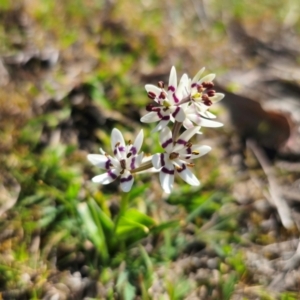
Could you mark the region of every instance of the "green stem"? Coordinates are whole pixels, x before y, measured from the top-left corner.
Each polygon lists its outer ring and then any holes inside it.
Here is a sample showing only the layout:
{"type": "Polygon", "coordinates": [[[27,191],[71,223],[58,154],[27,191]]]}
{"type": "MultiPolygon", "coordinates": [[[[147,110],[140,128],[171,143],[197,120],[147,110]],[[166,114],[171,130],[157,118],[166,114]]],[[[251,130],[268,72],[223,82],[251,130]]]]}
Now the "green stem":
{"type": "Polygon", "coordinates": [[[188,96],[181,100],[178,105],[183,105],[181,104],[187,103],[191,101],[191,95],[188,95],[188,96]]]}
{"type": "Polygon", "coordinates": [[[129,194],[127,193],[122,192],[121,194],[121,198],[120,207],[118,214],[115,221],[114,231],[116,231],[117,228],[120,220],[121,218],[125,213],[128,208],[128,206],[129,194]]]}
{"type": "Polygon", "coordinates": [[[132,174],[135,173],[143,171],[149,169],[153,167],[152,160],[146,162],[142,164],[141,165],[141,166],[137,168],[130,171],[132,174]]]}
{"type": "Polygon", "coordinates": [[[177,120],[174,124],[174,126],[172,130],[172,136],[174,145],[178,137],[180,130],[180,129],[182,126],[182,122],[177,122],[177,120]]]}

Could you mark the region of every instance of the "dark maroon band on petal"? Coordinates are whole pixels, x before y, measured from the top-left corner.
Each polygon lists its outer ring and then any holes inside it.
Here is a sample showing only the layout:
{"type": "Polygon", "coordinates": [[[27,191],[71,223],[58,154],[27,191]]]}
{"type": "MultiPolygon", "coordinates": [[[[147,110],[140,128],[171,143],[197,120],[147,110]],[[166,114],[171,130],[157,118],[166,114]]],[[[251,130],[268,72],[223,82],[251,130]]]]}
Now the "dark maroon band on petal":
{"type": "Polygon", "coordinates": [[[130,169],[132,170],[135,169],[135,157],[132,157],[130,165],[130,169]]]}
{"type": "Polygon", "coordinates": [[[182,139],[178,139],[176,142],[176,144],[179,144],[184,145],[188,142],[182,139]]]}
{"type": "Polygon", "coordinates": [[[176,109],[172,114],[172,115],[176,120],[176,116],[181,109],[181,108],[177,106],[176,109]]]}
{"type": "Polygon", "coordinates": [[[190,86],[193,88],[197,86],[197,83],[194,83],[190,86]]]}
{"type": "Polygon", "coordinates": [[[105,164],[105,169],[108,170],[110,169],[111,161],[112,160],[108,159],[105,164]]]}
{"type": "Polygon", "coordinates": [[[121,183],[127,182],[132,180],[133,176],[131,175],[127,176],[129,177],[122,177],[120,180],[121,183]]]}
{"type": "Polygon", "coordinates": [[[179,100],[175,93],[173,93],[173,98],[175,102],[175,103],[179,103],[179,100]]]}
{"type": "Polygon", "coordinates": [[[164,166],[165,164],[164,154],[162,152],[160,155],[161,162],[161,166],[164,166]]]}
{"type": "Polygon", "coordinates": [[[170,116],[168,115],[164,115],[160,113],[162,112],[158,111],[157,112],[158,117],[162,120],[170,120],[170,116]]]}
{"type": "Polygon", "coordinates": [[[170,170],[165,167],[164,167],[160,170],[163,172],[170,175],[174,175],[174,169],[170,170]]]}
{"type": "Polygon", "coordinates": [[[136,155],[137,151],[136,147],[134,146],[132,146],[130,150],[130,153],[131,151],[133,155],[136,155]]]}
{"type": "Polygon", "coordinates": [[[116,179],[118,176],[110,170],[107,172],[109,176],[113,179],[116,179]]]}
{"type": "Polygon", "coordinates": [[[164,148],[165,148],[170,144],[173,142],[172,138],[169,139],[165,141],[165,142],[160,145],[164,148]]]}
{"type": "Polygon", "coordinates": [[[186,149],[186,153],[189,154],[193,153],[192,152],[191,147],[187,147],[186,149]]]}
{"type": "Polygon", "coordinates": [[[124,152],[125,151],[125,147],[123,146],[118,146],[120,147],[115,148],[114,151],[114,155],[118,154],[117,153],[117,148],[118,148],[119,152],[124,152]]]}
{"type": "Polygon", "coordinates": [[[168,91],[176,92],[175,91],[175,87],[171,85],[168,87],[168,91]]]}

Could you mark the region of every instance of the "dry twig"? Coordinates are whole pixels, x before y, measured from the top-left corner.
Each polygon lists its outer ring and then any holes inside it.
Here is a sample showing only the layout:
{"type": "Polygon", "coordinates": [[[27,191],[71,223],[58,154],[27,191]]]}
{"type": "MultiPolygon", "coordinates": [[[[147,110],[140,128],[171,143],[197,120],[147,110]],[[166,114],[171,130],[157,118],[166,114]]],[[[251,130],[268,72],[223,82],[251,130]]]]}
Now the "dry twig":
{"type": "Polygon", "coordinates": [[[256,157],[260,164],[268,180],[269,184],[269,192],[270,196],[268,200],[270,201],[272,205],[276,207],[277,210],[282,223],[285,228],[290,228],[294,226],[294,222],[292,218],[291,211],[287,203],[283,197],[282,193],[275,176],[273,168],[269,160],[266,156],[261,147],[253,140],[247,140],[247,145],[252,151],[256,157]]]}

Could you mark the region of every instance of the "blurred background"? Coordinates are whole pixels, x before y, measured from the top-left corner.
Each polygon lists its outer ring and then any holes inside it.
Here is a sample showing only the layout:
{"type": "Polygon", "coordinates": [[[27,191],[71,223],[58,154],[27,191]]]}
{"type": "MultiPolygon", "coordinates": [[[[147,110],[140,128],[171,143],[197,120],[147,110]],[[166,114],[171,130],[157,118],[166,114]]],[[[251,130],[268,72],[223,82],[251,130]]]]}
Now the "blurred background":
{"type": "Polygon", "coordinates": [[[0,299],[279,299],[300,299],[299,239],[300,211],[300,143],[299,134],[300,112],[300,6],[297,0],[264,0],[254,3],[249,0],[188,0],[140,0],[66,0],[61,2],[50,0],[0,0],[0,299]],[[225,126],[217,129],[204,128],[200,141],[213,148],[209,154],[199,160],[194,169],[203,185],[195,189],[178,180],[170,197],[162,193],[157,176],[145,175],[136,178],[134,189],[128,194],[129,208],[127,219],[135,222],[116,220],[121,200],[117,182],[105,187],[92,184],[90,180],[98,171],[85,160],[88,153],[98,153],[99,146],[109,150],[111,130],[116,127],[123,131],[126,139],[133,139],[142,127],[145,133],[144,152],[149,153],[159,152],[158,136],[150,133],[152,127],[139,122],[149,101],[143,86],[148,83],[155,84],[160,80],[167,82],[170,70],[174,64],[180,77],[186,71],[191,78],[203,65],[208,73],[216,73],[215,89],[226,94],[225,98],[211,109],[225,126]]]}

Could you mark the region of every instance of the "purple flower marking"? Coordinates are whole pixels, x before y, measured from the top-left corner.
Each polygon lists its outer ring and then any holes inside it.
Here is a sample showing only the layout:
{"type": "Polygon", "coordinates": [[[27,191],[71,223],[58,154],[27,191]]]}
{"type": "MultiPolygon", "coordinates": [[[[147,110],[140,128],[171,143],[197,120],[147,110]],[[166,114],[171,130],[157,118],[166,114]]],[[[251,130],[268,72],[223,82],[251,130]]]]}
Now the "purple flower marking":
{"type": "Polygon", "coordinates": [[[132,146],[131,150],[130,148],[130,153],[131,151],[133,155],[136,155],[137,154],[137,150],[136,147],[132,146]]]}
{"type": "Polygon", "coordinates": [[[178,99],[175,93],[173,93],[173,98],[175,103],[179,103],[180,100],[178,99]]]}
{"type": "Polygon", "coordinates": [[[165,142],[160,145],[164,148],[165,148],[171,143],[173,142],[172,138],[169,139],[165,141],[165,142]]]}
{"type": "Polygon", "coordinates": [[[182,139],[178,139],[176,142],[176,144],[179,144],[184,145],[188,142],[182,139]]]}
{"type": "Polygon", "coordinates": [[[165,173],[170,175],[174,175],[174,169],[170,170],[165,167],[163,167],[161,171],[165,173]]]}
{"type": "Polygon", "coordinates": [[[174,119],[180,110],[180,107],[176,107],[176,110],[173,112],[172,117],[173,115],[174,119]]]}
{"type": "Polygon", "coordinates": [[[109,176],[113,179],[116,179],[118,176],[111,171],[113,170],[108,170],[108,172],[107,172],[109,176]]]}
{"type": "Polygon", "coordinates": [[[108,170],[110,169],[111,160],[109,159],[108,159],[105,164],[105,169],[108,170]]]}
{"type": "Polygon", "coordinates": [[[164,155],[162,152],[160,155],[161,161],[161,165],[164,166],[165,166],[165,162],[164,155]]]}
{"type": "Polygon", "coordinates": [[[175,91],[175,87],[171,85],[168,87],[168,91],[176,92],[175,91]]]}
{"type": "Polygon", "coordinates": [[[120,180],[121,183],[128,182],[132,180],[133,176],[131,175],[127,176],[129,177],[122,177],[120,180]]]}
{"type": "Polygon", "coordinates": [[[130,164],[130,168],[131,170],[135,169],[135,157],[133,157],[130,164]]]}

